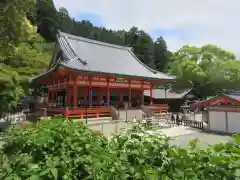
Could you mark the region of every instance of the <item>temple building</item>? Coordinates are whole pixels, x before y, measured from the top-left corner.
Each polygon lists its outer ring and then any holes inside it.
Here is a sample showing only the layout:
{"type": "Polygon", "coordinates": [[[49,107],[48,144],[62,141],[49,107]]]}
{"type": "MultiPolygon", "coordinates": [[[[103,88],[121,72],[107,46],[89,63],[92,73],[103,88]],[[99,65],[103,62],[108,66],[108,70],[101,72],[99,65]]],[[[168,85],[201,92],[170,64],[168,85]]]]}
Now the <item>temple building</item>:
{"type": "MultiPolygon", "coordinates": [[[[191,88],[185,89],[183,89],[171,87],[172,88],[164,89],[153,89],[152,92],[152,98],[153,104],[168,104],[169,108],[169,112],[176,112],[174,113],[180,112],[182,111],[181,106],[187,103],[190,104],[188,103],[194,102],[197,98],[197,96],[191,88]]],[[[150,94],[149,90],[145,90],[144,92],[145,100],[145,105],[149,100],[150,94]]]]}
{"type": "Polygon", "coordinates": [[[149,104],[152,104],[152,85],[157,84],[173,82],[175,78],[166,74],[157,71],[150,68],[141,62],[134,54],[129,47],[120,46],[93,40],[64,33],[59,31],[57,37],[55,51],[49,67],[48,71],[36,77],[32,81],[32,85],[36,87],[44,86],[48,88],[47,95],[48,108],[72,107],[79,108],[87,106],[90,107],[96,106],[98,107],[103,105],[108,106],[114,106],[118,108],[123,107],[124,102],[128,102],[130,107],[135,107],[140,106],[143,102],[144,90],[149,90],[149,104]]]}

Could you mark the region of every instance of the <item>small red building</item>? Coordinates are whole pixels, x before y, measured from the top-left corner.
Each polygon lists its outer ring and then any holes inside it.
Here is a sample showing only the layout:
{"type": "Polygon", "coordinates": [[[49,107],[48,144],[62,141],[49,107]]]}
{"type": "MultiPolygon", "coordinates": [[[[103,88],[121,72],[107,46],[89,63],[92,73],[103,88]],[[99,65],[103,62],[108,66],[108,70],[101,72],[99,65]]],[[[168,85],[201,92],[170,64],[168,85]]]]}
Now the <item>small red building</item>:
{"type": "Polygon", "coordinates": [[[36,87],[46,86],[48,90],[47,101],[48,109],[56,109],[57,107],[60,113],[60,108],[69,107],[76,109],[80,109],[87,106],[90,107],[96,106],[101,107],[103,101],[108,105],[123,107],[123,102],[129,102],[130,106],[136,106],[142,104],[143,94],[144,90],[150,90],[150,103],[152,103],[152,85],[155,84],[173,82],[175,78],[152,69],[141,62],[134,54],[129,47],[120,46],[97,41],[75,36],[61,32],[59,32],[57,36],[56,48],[51,62],[48,71],[36,77],[32,81],[32,85],[36,87]]]}
{"type": "Polygon", "coordinates": [[[208,122],[208,129],[212,131],[222,132],[227,133],[240,133],[240,96],[222,94],[208,99],[207,100],[196,103],[189,105],[193,108],[197,108],[201,109],[204,108],[208,110],[204,112],[203,113],[203,120],[208,122]]]}
{"type": "Polygon", "coordinates": [[[206,100],[191,104],[190,103],[190,107],[194,108],[198,108],[200,109],[209,107],[222,106],[232,107],[236,106],[240,106],[240,96],[232,95],[221,94],[207,99],[206,100]]]}

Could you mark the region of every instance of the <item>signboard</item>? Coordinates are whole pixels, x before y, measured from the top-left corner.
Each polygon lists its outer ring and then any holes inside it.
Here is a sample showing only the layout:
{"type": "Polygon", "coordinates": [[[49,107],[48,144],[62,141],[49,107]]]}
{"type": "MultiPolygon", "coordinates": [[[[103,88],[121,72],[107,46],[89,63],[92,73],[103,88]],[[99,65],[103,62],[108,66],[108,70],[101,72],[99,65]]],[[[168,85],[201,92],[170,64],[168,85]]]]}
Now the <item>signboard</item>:
{"type": "Polygon", "coordinates": [[[116,77],[115,82],[120,83],[127,83],[128,81],[128,80],[122,77],[116,77]]]}

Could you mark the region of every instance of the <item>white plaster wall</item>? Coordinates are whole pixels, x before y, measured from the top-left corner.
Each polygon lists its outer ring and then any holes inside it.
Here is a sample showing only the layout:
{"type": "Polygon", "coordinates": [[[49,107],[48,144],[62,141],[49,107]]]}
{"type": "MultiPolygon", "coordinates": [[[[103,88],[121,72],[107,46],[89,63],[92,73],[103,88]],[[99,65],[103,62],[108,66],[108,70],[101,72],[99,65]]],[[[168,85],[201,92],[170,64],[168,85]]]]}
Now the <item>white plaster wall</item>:
{"type": "Polygon", "coordinates": [[[218,112],[210,111],[209,113],[209,117],[210,125],[209,123],[210,130],[215,131],[222,132],[226,132],[226,127],[225,112],[218,112]]]}
{"type": "Polygon", "coordinates": [[[228,132],[231,133],[240,133],[240,113],[238,112],[228,112],[228,132]]]}

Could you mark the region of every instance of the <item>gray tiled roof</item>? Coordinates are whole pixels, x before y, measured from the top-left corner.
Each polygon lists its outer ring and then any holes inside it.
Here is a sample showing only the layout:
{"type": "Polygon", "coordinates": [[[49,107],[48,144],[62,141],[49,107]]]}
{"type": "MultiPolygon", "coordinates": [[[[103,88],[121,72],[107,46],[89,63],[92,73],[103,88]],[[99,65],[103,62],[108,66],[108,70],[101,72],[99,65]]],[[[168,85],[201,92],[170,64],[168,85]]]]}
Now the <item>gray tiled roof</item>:
{"type": "MultiPolygon", "coordinates": [[[[184,97],[186,95],[192,90],[190,89],[174,89],[170,88],[172,89],[167,89],[166,92],[166,98],[165,95],[165,90],[163,89],[153,89],[152,92],[152,97],[155,99],[180,99],[184,97]]],[[[149,90],[145,90],[144,92],[144,96],[150,96],[150,92],[149,90]]]]}
{"type": "Polygon", "coordinates": [[[144,77],[154,79],[175,80],[175,77],[156,71],[143,64],[134,54],[129,47],[120,46],[102,42],[80,37],[67,34],[59,31],[58,38],[58,42],[63,53],[64,61],[58,62],[61,65],[70,68],[82,71],[96,72],[120,75],[144,77]]]}
{"type": "Polygon", "coordinates": [[[238,95],[233,95],[223,94],[235,100],[240,101],[240,96],[238,95]]]}

